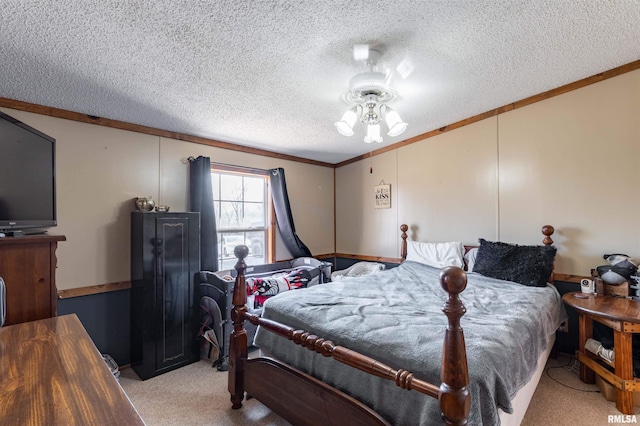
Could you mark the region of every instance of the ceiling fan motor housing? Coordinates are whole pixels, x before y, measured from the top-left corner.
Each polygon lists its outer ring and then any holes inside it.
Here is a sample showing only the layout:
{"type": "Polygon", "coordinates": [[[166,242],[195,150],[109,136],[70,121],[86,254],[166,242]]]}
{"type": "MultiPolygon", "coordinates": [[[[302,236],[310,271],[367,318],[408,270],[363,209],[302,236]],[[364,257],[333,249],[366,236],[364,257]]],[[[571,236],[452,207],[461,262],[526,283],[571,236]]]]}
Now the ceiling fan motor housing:
{"type": "Polygon", "coordinates": [[[376,95],[379,102],[388,102],[394,100],[396,96],[389,83],[384,73],[376,71],[366,71],[356,75],[350,80],[348,96],[349,100],[353,102],[362,102],[367,95],[376,95]]]}

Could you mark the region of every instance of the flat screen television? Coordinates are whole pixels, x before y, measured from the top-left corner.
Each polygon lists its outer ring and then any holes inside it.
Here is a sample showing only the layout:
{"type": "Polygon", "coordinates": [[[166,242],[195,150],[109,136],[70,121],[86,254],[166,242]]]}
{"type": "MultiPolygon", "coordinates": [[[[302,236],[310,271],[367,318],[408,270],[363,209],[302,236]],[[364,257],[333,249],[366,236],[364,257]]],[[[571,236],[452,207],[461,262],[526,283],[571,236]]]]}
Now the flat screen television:
{"type": "Polygon", "coordinates": [[[46,229],[57,225],[56,216],[55,163],[55,139],[5,114],[0,111],[0,232],[10,235],[44,233],[46,229]]]}

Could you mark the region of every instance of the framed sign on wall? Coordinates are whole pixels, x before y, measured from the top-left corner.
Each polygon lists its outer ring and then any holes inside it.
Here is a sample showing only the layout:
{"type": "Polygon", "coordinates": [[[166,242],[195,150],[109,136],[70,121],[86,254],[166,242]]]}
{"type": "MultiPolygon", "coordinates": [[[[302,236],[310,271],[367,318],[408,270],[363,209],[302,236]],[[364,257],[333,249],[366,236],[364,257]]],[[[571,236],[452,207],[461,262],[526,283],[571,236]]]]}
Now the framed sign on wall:
{"type": "Polygon", "coordinates": [[[391,195],[390,190],[391,184],[381,184],[374,187],[375,199],[375,208],[391,208],[391,195]]]}

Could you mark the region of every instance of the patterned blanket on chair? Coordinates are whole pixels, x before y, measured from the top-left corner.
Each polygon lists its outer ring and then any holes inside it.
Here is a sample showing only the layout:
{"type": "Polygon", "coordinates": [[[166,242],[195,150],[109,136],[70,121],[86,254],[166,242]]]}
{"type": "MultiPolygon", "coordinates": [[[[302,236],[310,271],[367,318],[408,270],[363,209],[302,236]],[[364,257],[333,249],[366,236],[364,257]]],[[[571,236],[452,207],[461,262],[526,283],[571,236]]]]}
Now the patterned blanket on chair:
{"type": "Polygon", "coordinates": [[[247,296],[254,296],[254,308],[260,308],[268,298],[275,295],[286,291],[304,287],[316,276],[321,272],[317,268],[309,270],[305,268],[297,268],[287,272],[274,274],[268,277],[246,278],[247,292],[247,296]]]}

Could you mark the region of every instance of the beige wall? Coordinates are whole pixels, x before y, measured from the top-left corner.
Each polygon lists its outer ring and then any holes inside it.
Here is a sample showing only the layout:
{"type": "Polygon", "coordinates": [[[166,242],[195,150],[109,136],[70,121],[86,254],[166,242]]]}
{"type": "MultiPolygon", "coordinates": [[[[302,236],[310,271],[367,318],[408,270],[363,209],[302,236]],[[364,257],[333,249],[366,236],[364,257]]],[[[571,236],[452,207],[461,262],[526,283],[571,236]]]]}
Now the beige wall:
{"type": "MultiPolygon", "coordinates": [[[[399,188],[398,215],[401,223],[405,223],[410,226],[410,238],[420,241],[461,241],[465,243],[476,243],[478,234],[492,239],[496,238],[497,187],[496,162],[496,121],[494,117],[464,127],[458,130],[442,134],[427,141],[409,145],[398,150],[399,188]]],[[[399,230],[395,237],[399,238],[399,230]]]]}
{"type": "Polygon", "coordinates": [[[526,242],[535,237],[535,227],[542,222],[552,224],[557,228],[555,239],[560,249],[556,269],[563,272],[588,275],[590,268],[604,264],[602,255],[606,253],[624,253],[640,258],[640,229],[638,218],[640,207],[640,173],[638,167],[640,156],[640,71],[635,71],[504,114],[499,117],[500,199],[500,224],[501,238],[505,241],[526,242]]]}
{"type": "MultiPolygon", "coordinates": [[[[334,252],[333,229],[333,169],[249,154],[56,118],[9,109],[0,108],[6,113],[51,136],[56,138],[57,205],[58,225],[51,233],[66,235],[68,241],[58,244],[58,268],[56,277],[58,289],[65,289],[128,281],[130,277],[130,212],[134,210],[133,198],[137,196],[152,196],[158,203],[170,205],[172,211],[185,211],[188,203],[188,165],[184,160],[190,156],[207,155],[215,162],[266,169],[282,166],[286,171],[288,191],[298,234],[315,255],[334,252]]],[[[278,259],[291,258],[289,253],[278,237],[276,250],[278,259]]]]}
{"type": "Polygon", "coordinates": [[[336,252],[341,253],[382,256],[389,257],[398,257],[397,252],[399,237],[397,213],[398,196],[397,191],[397,151],[390,152],[342,167],[336,169],[336,252]],[[374,186],[382,183],[391,185],[391,209],[375,209],[374,186]]]}
{"type": "MultiPolygon", "coordinates": [[[[472,244],[480,237],[524,244],[539,243],[541,225],[555,225],[558,250],[557,272],[587,275],[590,268],[603,264],[602,254],[621,251],[640,258],[640,231],[635,220],[640,209],[638,161],[640,157],[640,74],[638,70],[336,169],[336,233],[335,252],[388,257],[399,257],[399,224],[410,224],[410,237],[423,241],[457,240],[472,244]],[[374,209],[373,187],[383,182],[392,186],[391,209],[374,209]]],[[[60,290],[129,280],[129,214],[133,209],[133,197],[148,195],[175,211],[187,209],[188,165],[183,160],[190,156],[207,155],[215,162],[259,168],[285,167],[297,232],[314,254],[333,253],[334,169],[260,156],[2,108],[5,112],[57,139],[58,227],[50,232],[67,235],[68,241],[59,244],[57,283],[60,290]]],[[[291,257],[278,238],[277,259],[291,257]]]]}
{"type": "Polygon", "coordinates": [[[635,71],[522,108],[340,168],[336,171],[337,251],[346,253],[398,257],[399,224],[410,224],[411,236],[421,241],[457,240],[473,244],[479,237],[523,244],[541,243],[541,225],[550,224],[556,227],[555,241],[559,251],[556,271],[588,276],[590,268],[603,264],[602,254],[619,251],[640,258],[640,230],[637,219],[640,209],[638,161],[640,157],[640,71],[635,71]],[[382,179],[392,184],[393,201],[391,209],[385,212],[375,211],[371,200],[373,188],[382,179]],[[371,162],[374,166],[374,175],[367,175],[371,162]]]}

